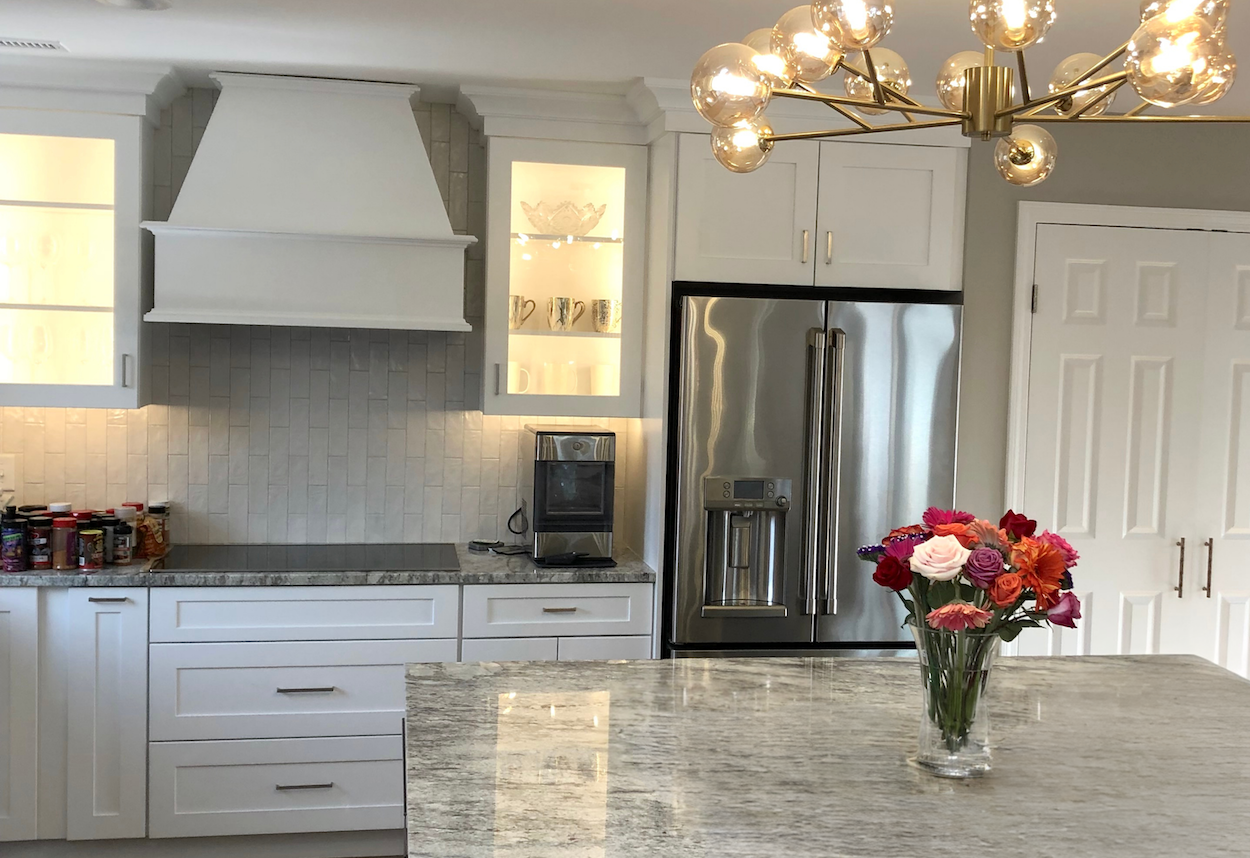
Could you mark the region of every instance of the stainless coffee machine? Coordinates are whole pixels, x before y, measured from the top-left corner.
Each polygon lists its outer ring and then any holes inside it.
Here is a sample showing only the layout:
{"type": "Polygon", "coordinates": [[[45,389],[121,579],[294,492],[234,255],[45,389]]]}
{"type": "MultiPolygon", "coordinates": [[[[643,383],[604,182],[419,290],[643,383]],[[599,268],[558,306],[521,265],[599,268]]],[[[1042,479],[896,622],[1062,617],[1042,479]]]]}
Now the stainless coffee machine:
{"type": "Polygon", "coordinates": [[[701,611],[703,617],[785,617],[787,613],[783,592],[787,515],[790,508],[791,480],[772,477],[713,476],[704,478],[703,505],[705,513],[707,543],[705,552],[704,601],[701,611]]]}
{"type": "Polygon", "coordinates": [[[615,433],[591,426],[554,425],[527,425],[520,444],[520,489],[522,499],[531,498],[532,551],[536,563],[550,565],[612,565],[614,503],[615,433]]]}

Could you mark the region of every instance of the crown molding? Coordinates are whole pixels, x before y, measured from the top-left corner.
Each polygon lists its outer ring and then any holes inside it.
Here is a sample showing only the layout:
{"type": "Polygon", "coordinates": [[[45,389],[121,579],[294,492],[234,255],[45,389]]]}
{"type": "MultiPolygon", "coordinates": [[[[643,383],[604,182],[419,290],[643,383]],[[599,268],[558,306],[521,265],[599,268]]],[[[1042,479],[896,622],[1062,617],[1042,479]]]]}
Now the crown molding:
{"type": "Polygon", "coordinates": [[[645,125],[641,122],[625,94],[477,85],[462,85],[456,107],[484,135],[634,144],[644,145],[649,142],[645,125]]]}
{"type": "Polygon", "coordinates": [[[182,94],[187,87],[170,66],[85,60],[69,57],[0,57],[0,107],[9,108],[64,110],[81,112],[114,114],[144,117],[152,125],[159,125],[161,109],[182,94]]]}

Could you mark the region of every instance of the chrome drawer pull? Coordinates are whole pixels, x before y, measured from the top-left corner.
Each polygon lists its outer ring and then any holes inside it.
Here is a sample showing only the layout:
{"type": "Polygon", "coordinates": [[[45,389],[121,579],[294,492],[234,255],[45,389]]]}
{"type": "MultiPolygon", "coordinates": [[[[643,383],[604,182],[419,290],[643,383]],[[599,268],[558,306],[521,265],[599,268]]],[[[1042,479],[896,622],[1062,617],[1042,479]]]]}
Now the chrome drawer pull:
{"type": "Polygon", "coordinates": [[[543,613],[559,614],[568,613],[573,613],[579,610],[575,607],[543,607],[542,610],[543,613]]]}
{"type": "Polygon", "coordinates": [[[324,693],[333,693],[338,689],[334,686],[326,687],[297,687],[289,688],[277,687],[276,692],[282,694],[324,693]]]}
{"type": "Polygon", "coordinates": [[[334,782],[327,783],[297,784],[278,784],[274,786],[277,791],[323,790],[334,788],[334,782]]]}
{"type": "Polygon", "coordinates": [[[125,603],[129,601],[128,597],[88,597],[88,601],[91,603],[106,604],[116,604],[125,603]]]}

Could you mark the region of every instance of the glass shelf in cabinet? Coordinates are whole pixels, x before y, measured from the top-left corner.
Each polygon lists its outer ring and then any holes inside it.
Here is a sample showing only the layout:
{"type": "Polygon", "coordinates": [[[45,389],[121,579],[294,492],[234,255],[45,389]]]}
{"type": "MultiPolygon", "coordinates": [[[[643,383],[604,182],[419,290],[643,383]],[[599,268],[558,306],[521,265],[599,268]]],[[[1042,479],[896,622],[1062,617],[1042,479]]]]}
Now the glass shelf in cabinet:
{"type": "Polygon", "coordinates": [[[511,329],[508,335],[513,336],[561,337],[574,338],[586,337],[591,338],[620,338],[621,334],[617,332],[536,330],[511,329]]]}
{"type": "Polygon", "coordinates": [[[623,244],[624,239],[620,236],[578,236],[513,232],[510,236],[521,244],[526,244],[532,241],[539,242],[582,243],[607,244],[623,244]]]}

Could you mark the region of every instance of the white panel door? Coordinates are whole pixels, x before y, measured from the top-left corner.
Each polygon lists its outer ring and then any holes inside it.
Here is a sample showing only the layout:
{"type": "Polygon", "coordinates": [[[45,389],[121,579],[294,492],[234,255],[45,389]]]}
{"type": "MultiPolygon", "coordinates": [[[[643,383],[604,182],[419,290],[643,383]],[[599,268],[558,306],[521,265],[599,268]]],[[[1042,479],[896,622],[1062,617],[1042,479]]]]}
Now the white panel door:
{"type": "Polygon", "coordinates": [[[625,660],[651,659],[652,650],[650,636],[603,636],[601,637],[568,637],[558,639],[558,661],[625,660]]]}
{"type": "Polygon", "coordinates": [[[1204,342],[1203,403],[1200,419],[1193,421],[1202,427],[1199,458],[1198,516],[1192,539],[1202,542],[1201,553],[1195,553],[1195,591],[1204,613],[1199,626],[1203,647],[1199,653],[1244,676],[1250,676],[1250,234],[1212,234],[1208,235],[1210,269],[1204,342]]]}
{"type": "Polygon", "coordinates": [[[556,638],[512,638],[466,639],[462,642],[461,662],[551,661],[557,660],[557,642],[556,638]]]}
{"type": "Polygon", "coordinates": [[[38,777],[38,708],[37,704],[38,606],[39,588],[0,588],[0,841],[33,840],[37,835],[36,805],[38,777]]]}
{"type": "Polygon", "coordinates": [[[708,134],[682,134],[679,146],[675,265],[676,280],[781,285],[812,285],[816,255],[815,240],[819,145],[814,141],[791,142],[775,148],[765,166],[750,174],[734,174],[713,158],[708,134]]]}
{"type": "Polygon", "coordinates": [[[146,588],[77,588],[70,590],[68,701],[67,831],[69,840],[145,837],[146,827],[146,800],[148,605],[146,588]]]}
{"type": "Polygon", "coordinates": [[[868,287],[961,290],[967,149],[837,142],[821,142],[815,283],[822,286],[868,287]]]}
{"type": "Polygon", "coordinates": [[[1023,654],[1114,654],[1199,651],[1195,629],[1201,622],[1197,569],[1198,548],[1193,531],[1207,270],[1207,235],[1195,232],[1079,226],[1041,225],[1037,234],[1035,278],[1039,295],[1032,333],[1024,512],[1071,542],[1082,555],[1074,577],[1085,615],[1078,630],[1033,631],[1021,636],[1019,650],[1023,654]],[[1183,592],[1180,580],[1180,538],[1187,538],[1183,592]]]}

